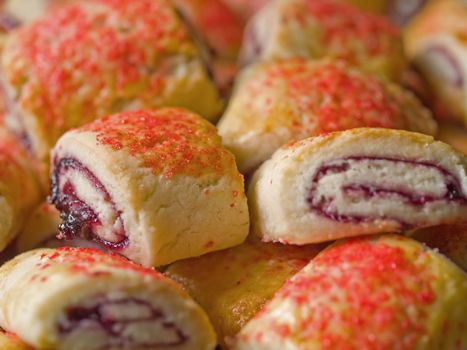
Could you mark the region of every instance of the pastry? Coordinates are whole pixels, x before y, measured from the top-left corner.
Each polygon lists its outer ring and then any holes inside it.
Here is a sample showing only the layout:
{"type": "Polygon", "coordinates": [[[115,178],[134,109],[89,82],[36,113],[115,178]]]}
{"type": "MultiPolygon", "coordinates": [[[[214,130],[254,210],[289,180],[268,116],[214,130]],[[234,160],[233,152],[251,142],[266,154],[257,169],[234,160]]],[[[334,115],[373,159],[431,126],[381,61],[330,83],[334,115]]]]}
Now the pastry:
{"type": "Polygon", "coordinates": [[[342,59],[365,70],[385,77],[395,81],[399,80],[405,64],[400,33],[394,25],[384,18],[361,10],[347,3],[337,0],[277,0],[269,3],[255,16],[246,28],[245,37],[242,49],[242,62],[246,64],[260,60],[284,59],[293,57],[316,58],[328,57],[342,59]]]}
{"type": "Polygon", "coordinates": [[[388,83],[373,76],[351,68],[342,62],[336,62],[327,60],[311,61],[298,58],[281,61],[255,64],[245,70],[238,79],[236,87],[227,109],[218,125],[219,131],[225,145],[235,154],[239,168],[244,173],[250,172],[267,159],[281,146],[292,140],[297,140],[324,133],[358,127],[379,127],[403,129],[434,135],[436,131],[436,124],[428,110],[409,92],[392,83],[388,83]]]}
{"type": "Polygon", "coordinates": [[[413,63],[424,76],[434,92],[436,97],[450,113],[451,117],[464,122],[467,127],[467,3],[457,0],[431,1],[411,22],[405,32],[404,38],[408,56],[413,63]]]}
{"type": "Polygon", "coordinates": [[[5,332],[2,330],[0,330],[0,349],[5,350],[33,350],[33,348],[32,348],[20,340],[16,335],[11,333],[5,332]]]}
{"type": "Polygon", "coordinates": [[[467,275],[444,257],[412,240],[394,235],[388,235],[375,238],[360,238],[337,243],[320,254],[281,288],[270,302],[242,329],[233,348],[237,350],[284,349],[292,350],[337,349],[378,349],[382,350],[463,349],[467,348],[467,304],[464,299],[467,294],[467,275]]]}
{"type": "Polygon", "coordinates": [[[82,125],[98,117],[124,110],[161,106],[177,106],[191,108],[210,120],[215,119],[222,108],[222,104],[198,54],[198,50],[188,31],[168,1],[138,0],[89,0],[61,7],[29,25],[22,27],[13,33],[6,42],[1,61],[1,68],[3,72],[3,89],[9,104],[7,120],[10,127],[26,138],[36,156],[40,159],[47,160],[50,149],[58,138],[68,129],[82,125]]]}
{"type": "Polygon", "coordinates": [[[42,195],[42,190],[32,165],[31,160],[26,151],[16,139],[0,126],[0,252],[15,238],[21,228],[22,222],[31,210],[40,202],[42,195]]]}
{"type": "Polygon", "coordinates": [[[214,126],[195,114],[182,109],[166,108],[167,109],[126,112],[101,119],[65,134],[58,142],[53,151],[52,188],[51,200],[61,213],[63,223],[60,228],[64,237],[80,236],[91,239],[144,265],[156,266],[240,244],[247,237],[249,224],[247,203],[243,185],[243,177],[239,174],[232,154],[224,148],[214,126]]]}
{"type": "Polygon", "coordinates": [[[219,342],[223,348],[227,348],[225,340],[237,334],[240,330],[264,305],[285,282],[307,264],[309,260],[322,250],[323,245],[311,245],[303,247],[298,247],[273,243],[263,243],[249,238],[244,244],[225,250],[204,255],[200,257],[183,260],[173,264],[164,272],[167,276],[182,284],[190,294],[203,308],[207,313],[218,335],[219,342]]]}
{"type": "Polygon", "coordinates": [[[458,222],[467,222],[467,157],[450,146],[425,135],[405,131],[377,128],[359,128],[295,142],[284,146],[257,170],[252,179],[248,192],[249,206],[253,232],[267,241],[277,241],[294,244],[306,244],[365,234],[384,233],[458,222]]]}
{"type": "Polygon", "coordinates": [[[448,257],[462,269],[467,272],[467,224],[456,224],[452,225],[445,225],[426,228],[414,231],[410,235],[410,237],[426,244],[434,249],[438,249],[440,252],[448,257]]]}
{"type": "Polygon", "coordinates": [[[175,283],[154,270],[142,267],[117,255],[111,255],[92,249],[66,247],[55,249],[38,249],[18,256],[0,268],[0,324],[3,328],[16,334],[26,342],[39,349],[73,350],[122,349],[140,350],[145,349],[215,349],[215,335],[207,316],[197,304],[175,283]]]}

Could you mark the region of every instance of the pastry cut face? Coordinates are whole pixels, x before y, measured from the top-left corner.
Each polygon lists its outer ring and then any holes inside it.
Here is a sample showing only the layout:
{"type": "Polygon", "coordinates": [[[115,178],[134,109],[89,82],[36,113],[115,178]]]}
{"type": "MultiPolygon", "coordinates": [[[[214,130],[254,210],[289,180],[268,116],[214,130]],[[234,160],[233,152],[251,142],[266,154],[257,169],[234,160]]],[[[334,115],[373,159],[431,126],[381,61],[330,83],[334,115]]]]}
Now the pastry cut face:
{"type": "Polygon", "coordinates": [[[361,127],[375,127],[403,129],[434,135],[436,131],[436,124],[428,110],[409,92],[393,84],[385,82],[373,76],[352,68],[344,63],[325,60],[310,61],[302,59],[290,59],[277,62],[257,63],[246,69],[239,78],[233,95],[226,111],[218,125],[219,131],[225,145],[235,154],[240,170],[245,173],[253,170],[272,155],[279,147],[292,140],[297,140],[329,132],[361,127]]]}
{"type": "Polygon", "coordinates": [[[432,1],[411,21],[404,34],[406,50],[410,59],[427,80],[437,99],[449,113],[452,118],[467,123],[467,3],[456,0],[448,0],[446,1],[432,1]]]}
{"type": "Polygon", "coordinates": [[[15,237],[19,232],[24,219],[34,208],[41,200],[43,193],[36,175],[33,162],[26,151],[18,141],[0,125],[0,251],[4,249],[15,237]]]}
{"type": "Polygon", "coordinates": [[[308,350],[329,348],[334,349],[446,349],[465,348],[467,344],[466,320],[467,308],[465,297],[467,290],[467,275],[442,256],[409,239],[394,235],[388,235],[370,239],[360,238],[337,243],[321,253],[302,270],[289,280],[276,294],[270,303],[243,328],[233,349],[299,349],[308,350]]]}
{"type": "Polygon", "coordinates": [[[448,223],[463,222],[467,217],[467,161],[465,156],[444,143],[435,141],[429,136],[403,131],[384,129],[360,128],[304,140],[289,144],[277,151],[270,160],[264,163],[254,175],[248,193],[253,231],[267,241],[278,241],[295,244],[305,244],[358,235],[399,231],[448,223]]]}
{"type": "Polygon", "coordinates": [[[367,71],[383,76],[392,80],[399,80],[404,64],[404,58],[402,50],[402,43],[398,29],[385,18],[365,12],[339,0],[279,0],[271,2],[260,11],[252,20],[246,30],[242,53],[242,59],[245,63],[249,63],[260,60],[271,60],[295,57],[312,58],[318,58],[327,57],[344,60],[367,71]]]}
{"type": "Polygon", "coordinates": [[[240,244],[246,237],[249,225],[248,212],[242,177],[238,172],[233,155],[224,148],[214,126],[194,113],[181,109],[161,109],[123,113],[100,119],[79,129],[66,133],[58,142],[53,152],[52,189],[51,199],[61,213],[63,224],[59,227],[64,237],[80,236],[91,239],[142,264],[156,266],[240,244]]]}
{"type": "Polygon", "coordinates": [[[291,277],[307,264],[324,246],[316,245],[301,247],[271,243],[263,243],[249,238],[244,244],[225,250],[204,255],[200,257],[180,261],[170,265],[164,274],[182,284],[190,294],[204,309],[211,320],[218,335],[219,342],[223,348],[228,348],[226,344],[229,338],[237,334],[240,330],[273,296],[276,291],[291,277]]]}
{"type": "Polygon", "coordinates": [[[156,1],[148,0],[135,1],[89,0],[65,6],[50,12],[40,19],[15,31],[7,41],[1,60],[4,93],[8,101],[7,120],[10,127],[26,138],[36,156],[44,160],[48,159],[49,150],[60,136],[67,130],[84,124],[102,116],[126,110],[165,106],[175,106],[193,109],[208,119],[215,119],[223,106],[214,87],[207,74],[197,48],[188,31],[169,2],[165,0],[156,1]]]}
{"type": "Polygon", "coordinates": [[[144,268],[117,255],[109,255],[93,249],[75,248],[59,248],[57,249],[39,249],[20,255],[0,268],[0,297],[0,325],[5,329],[16,333],[21,339],[40,349],[75,350],[115,349],[215,349],[215,335],[207,317],[201,309],[178,285],[152,269],[144,268]]]}

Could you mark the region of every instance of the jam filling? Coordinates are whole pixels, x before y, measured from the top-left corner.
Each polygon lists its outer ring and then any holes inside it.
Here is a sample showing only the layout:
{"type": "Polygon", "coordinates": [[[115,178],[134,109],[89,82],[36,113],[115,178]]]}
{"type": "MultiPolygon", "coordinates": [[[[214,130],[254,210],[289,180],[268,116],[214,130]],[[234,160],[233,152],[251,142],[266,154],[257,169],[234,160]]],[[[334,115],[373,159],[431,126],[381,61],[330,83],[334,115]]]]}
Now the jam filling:
{"type": "Polygon", "coordinates": [[[154,308],[151,304],[143,300],[135,298],[125,298],[117,300],[103,300],[90,307],[78,306],[70,307],[66,310],[64,319],[59,322],[58,329],[60,334],[64,335],[81,330],[98,328],[102,330],[111,341],[108,345],[101,348],[131,348],[135,347],[142,348],[152,348],[161,346],[177,346],[185,343],[189,338],[172,322],[168,321],[162,311],[154,308]],[[146,339],[137,339],[131,330],[140,328],[145,325],[148,327],[153,327],[150,342],[146,339]],[[159,330],[163,330],[163,335],[156,336],[153,332],[159,330]]]}
{"type": "Polygon", "coordinates": [[[457,202],[464,205],[467,201],[467,198],[463,195],[459,181],[450,173],[441,167],[430,163],[380,157],[349,157],[347,158],[334,160],[324,164],[316,171],[312,179],[312,185],[306,200],[312,210],[320,215],[337,222],[350,223],[370,222],[379,219],[388,219],[396,221],[404,228],[408,228],[414,226],[398,219],[382,215],[375,217],[359,215],[345,214],[340,212],[333,204],[335,198],[318,195],[317,192],[321,180],[330,175],[344,173],[351,169],[351,162],[374,162],[383,161],[395,164],[402,163],[417,167],[422,167],[428,170],[435,170],[440,173],[445,180],[445,186],[446,190],[443,196],[436,196],[413,192],[409,189],[395,188],[387,185],[376,186],[373,184],[349,184],[340,188],[346,196],[354,198],[363,198],[367,200],[374,198],[392,198],[396,197],[401,200],[406,204],[413,206],[423,206],[428,203],[438,201],[457,202]]]}
{"type": "Polygon", "coordinates": [[[80,237],[92,240],[105,247],[105,248],[119,251],[127,247],[129,243],[128,236],[126,235],[120,211],[118,211],[110,195],[102,184],[90,170],[77,160],[73,158],[63,158],[55,165],[55,169],[51,178],[51,193],[50,200],[60,212],[62,222],[59,226],[60,234],[56,237],[69,240],[80,237]],[[84,176],[103,197],[106,202],[110,203],[117,219],[121,222],[121,227],[117,231],[113,231],[114,236],[118,238],[114,241],[108,241],[95,233],[97,228],[102,225],[99,215],[84,201],[77,194],[74,185],[68,180],[61,188],[60,183],[60,177],[69,171],[78,171],[84,176]]]}

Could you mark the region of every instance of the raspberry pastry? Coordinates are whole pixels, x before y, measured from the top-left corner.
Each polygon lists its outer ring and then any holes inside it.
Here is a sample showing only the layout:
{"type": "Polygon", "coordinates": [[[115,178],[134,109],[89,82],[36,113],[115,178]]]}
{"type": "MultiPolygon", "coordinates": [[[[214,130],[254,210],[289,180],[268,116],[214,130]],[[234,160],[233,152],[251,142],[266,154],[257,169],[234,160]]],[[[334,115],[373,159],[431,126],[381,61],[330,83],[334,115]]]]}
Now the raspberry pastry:
{"type": "Polygon", "coordinates": [[[0,324],[4,329],[14,332],[26,342],[40,349],[73,350],[114,349],[132,349],[136,350],[149,349],[215,349],[215,334],[207,316],[197,304],[175,283],[154,270],[140,266],[116,255],[109,255],[94,249],[76,248],[59,248],[55,249],[40,249],[22,254],[0,268],[0,324]]]}
{"type": "Polygon", "coordinates": [[[247,204],[243,184],[243,177],[239,174],[232,154],[224,148],[214,126],[197,115],[182,109],[161,109],[121,113],[98,120],[79,129],[66,133],[58,142],[53,152],[52,191],[51,200],[59,210],[63,219],[61,230],[64,237],[80,236],[94,240],[140,263],[153,266],[164,265],[179,259],[196,256],[242,243],[248,233],[249,224],[247,204]]]}
{"type": "Polygon", "coordinates": [[[219,131],[224,143],[236,156],[239,168],[243,172],[250,172],[267,159],[281,146],[291,140],[297,140],[325,133],[359,127],[378,127],[404,129],[434,135],[436,131],[436,124],[428,110],[409,92],[392,83],[388,83],[373,76],[348,67],[344,63],[325,60],[311,61],[300,59],[291,59],[283,61],[255,64],[245,70],[238,80],[235,92],[225,113],[218,125],[219,131]]]}
{"type": "Polygon", "coordinates": [[[14,32],[7,41],[1,62],[4,90],[10,106],[7,115],[8,124],[18,133],[27,137],[34,153],[38,158],[46,160],[50,149],[58,138],[68,129],[82,125],[104,115],[125,110],[161,106],[178,106],[190,108],[211,119],[216,118],[221,109],[222,104],[199,56],[197,48],[188,31],[167,0],[89,0],[65,6],[49,13],[41,19],[14,32]]]}
{"type": "Polygon", "coordinates": [[[406,29],[405,40],[408,55],[412,62],[424,76],[429,83],[437,98],[449,112],[451,116],[467,124],[467,3],[459,0],[431,1],[414,19],[406,29]]]}
{"type": "Polygon", "coordinates": [[[31,210],[40,202],[42,194],[42,190],[33,168],[32,169],[31,160],[27,153],[13,136],[0,127],[0,251],[2,251],[15,237],[19,232],[22,222],[31,210]]]}
{"type": "Polygon", "coordinates": [[[277,0],[271,2],[257,14],[247,27],[242,52],[242,59],[244,63],[249,63],[259,60],[281,59],[294,57],[315,58],[328,57],[342,59],[367,71],[398,81],[405,63],[402,47],[402,43],[399,31],[392,23],[382,17],[365,12],[339,0],[277,0]]]}
{"type": "Polygon", "coordinates": [[[299,247],[274,243],[264,243],[250,239],[242,245],[225,250],[204,255],[200,257],[180,261],[173,264],[166,270],[166,275],[185,286],[190,295],[202,306],[210,318],[217,332],[219,341],[222,347],[226,348],[226,339],[237,334],[240,330],[264,305],[284,283],[288,279],[306,265],[324,246],[320,245],[311,245],[303,247],[299,247]]]}
{"type": "Polygon", "coordinates": [[[15,334],[10,333],[0,330],[0,349],[5,350],[33,350],[33,348],[32,348],[19,339],[15,334]]]}
{"type": "Polygon", "coordinates": [[[467,272],[467,224],[457,224],[453,225],[445,225],[426,228],[418,230],[412,233],[410,237],[426,244],[432,248],[437,249],[442,253],[448,257],[460,267],[467,272]]]}
{"type": "Polygon", "coordinates": [[[253,231],[267,241],[277,241],[294,244],[304,244],[331,240],[358,235],[399,231],[448,223],[467,221],[467,157],[442,142],[434,141],[432,137],[410,132],[387,129],[360,128],[309,139],[289,144],[277,151],[269,161],[265,162],[253,176],[248,193],[253,231]]]}
{"type": "Polygon", "coordinates": [[[269,304],[242,329],[233,348],[237,350],[250,349],[286,349],[290,350],[339,349],[399,349],[403,350],[422,349],[465,349],[467,345],[467,304],[464,299],[467,294],[467,275],[444,257],[412,240],[394,235],[389,235],[370,239],[353,239],[335,244],[320,254],[281,288],[269,304]]]}

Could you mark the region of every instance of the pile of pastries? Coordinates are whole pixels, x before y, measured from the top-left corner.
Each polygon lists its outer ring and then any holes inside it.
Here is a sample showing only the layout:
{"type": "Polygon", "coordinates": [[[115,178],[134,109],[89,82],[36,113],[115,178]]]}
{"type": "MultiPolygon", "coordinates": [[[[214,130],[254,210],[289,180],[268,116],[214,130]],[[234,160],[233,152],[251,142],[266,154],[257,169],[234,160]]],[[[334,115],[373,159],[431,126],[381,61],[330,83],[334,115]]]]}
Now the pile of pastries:
{"type": "Polygon", "coordinates": [[[5,0],[0,2],[0,315],[0,350],[194,349],[272,350],[355,349],[378,350],[467,350],[467,162],[467,104],[467,3],[462,0],[401,1],[321,0],[5,0]]]}

